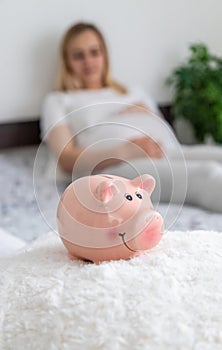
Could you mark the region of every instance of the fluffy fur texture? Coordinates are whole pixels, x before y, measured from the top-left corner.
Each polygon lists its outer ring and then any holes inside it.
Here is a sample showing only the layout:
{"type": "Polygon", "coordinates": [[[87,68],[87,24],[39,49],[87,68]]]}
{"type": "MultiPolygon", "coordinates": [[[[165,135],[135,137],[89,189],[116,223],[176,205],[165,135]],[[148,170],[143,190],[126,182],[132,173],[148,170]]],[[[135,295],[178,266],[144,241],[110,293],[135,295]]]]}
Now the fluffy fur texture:
{"type": "Polygon", "coordinates": [[[10,234],[6,231],[4,229],[0,228],[0,243],[1,241],[0,250],[0,257],[6,256],[20,249],[26,245],[26,242],[21,239],[10,234]]]}
{"type": "Polygon", "coordinates": [[[222,261],[222,234],[214,232],[192,231],[194,232],[170,232],[165,234],[160,244],[140,257],[125,261],[105,262],[99,265],[70,260],[59,238],[51,232],[16,254],[0,260],[0,349],[29,349],[54,350],[122,349],[170,350],[174,349],[185,350],[222,349],[222,295],[221,291],[222,261]]]}

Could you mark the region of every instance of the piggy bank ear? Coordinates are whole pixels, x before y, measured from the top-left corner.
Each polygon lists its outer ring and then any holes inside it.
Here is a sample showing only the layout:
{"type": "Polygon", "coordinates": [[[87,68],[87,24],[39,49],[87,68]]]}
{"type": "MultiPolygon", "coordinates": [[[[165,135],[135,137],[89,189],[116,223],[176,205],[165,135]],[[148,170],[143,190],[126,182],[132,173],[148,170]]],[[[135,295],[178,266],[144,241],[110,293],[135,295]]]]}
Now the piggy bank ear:
{"type": "Polygon", "coordinates": [[[108,203],[114,196],[119,190],[116,181],[102,181],[97,187],[95,193],[96,198],[101,201],[105,203],[108,203]]]}
{"type": "Polygon", "coordinates": [[[133,180],[134,185],[138,186],[142,189],[146,190],[149,194],[153,194],[152,193],[155,187],[155,183],[156,183],[154,178],[151,175],[145,174],[138,177],[133,180]]]}

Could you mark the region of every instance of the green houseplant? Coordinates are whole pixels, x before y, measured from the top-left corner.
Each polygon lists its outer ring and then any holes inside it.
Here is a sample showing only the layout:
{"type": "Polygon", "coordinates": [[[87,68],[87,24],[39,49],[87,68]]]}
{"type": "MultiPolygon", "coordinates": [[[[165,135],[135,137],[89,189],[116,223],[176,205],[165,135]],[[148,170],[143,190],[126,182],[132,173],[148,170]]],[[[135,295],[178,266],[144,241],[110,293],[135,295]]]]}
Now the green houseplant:
{"type": "Polygon", "coordinates": [[[183,118],[189,120],[193,126],[196,138],[198,141],[203,142],[206,137],[210,135],[214,140],[215,142],[222,143],[222,59],[210,53],[206,45],[201,43],[196,44],[191,44],[189,48],[191,52],[187,62],[174,69],[167,80],[167,84],[173,86],[174,97],[172,103],[174,118],[183,118]]]}

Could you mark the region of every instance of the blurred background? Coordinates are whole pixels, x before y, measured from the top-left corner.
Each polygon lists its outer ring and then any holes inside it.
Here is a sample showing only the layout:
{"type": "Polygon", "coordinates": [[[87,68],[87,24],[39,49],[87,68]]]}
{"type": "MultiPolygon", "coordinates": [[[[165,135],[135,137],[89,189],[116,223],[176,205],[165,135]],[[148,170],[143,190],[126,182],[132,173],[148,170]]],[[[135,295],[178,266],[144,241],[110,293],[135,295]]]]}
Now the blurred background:
{"type": "Polygon", "coordinates": [[[164,84],[171,71],[187,57],[189,43],[203,41],[215,54],[222,55],[221,34],[222,2],[218,0],[167,0],[114,0],[110,1],[96,0],[52,0],[36,1],[22,0],[18,2],[11,0],[1,0],[0,5],[0,31],[1,53],[0,57],[1,85],[0,123],[34,120],[38,119],[43,98],[54,87],[55,77],[58,65],[58,57],[59,43],[64,32],[73,23],[80,20],[93,22],[102,30],[108,43],[111,60],[111,66],[114,77],[126,85],[142,85],[158,103],[163,104],[170,103],[172,96],[172,90],[164,84]]]}

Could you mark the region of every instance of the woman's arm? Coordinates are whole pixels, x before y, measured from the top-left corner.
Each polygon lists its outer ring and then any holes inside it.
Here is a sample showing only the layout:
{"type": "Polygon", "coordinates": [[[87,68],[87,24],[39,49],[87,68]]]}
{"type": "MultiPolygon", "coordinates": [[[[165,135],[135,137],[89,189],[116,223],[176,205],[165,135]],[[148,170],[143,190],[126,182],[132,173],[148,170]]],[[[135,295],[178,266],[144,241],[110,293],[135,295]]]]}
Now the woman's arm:
{"type": "Polygon", "coordinates": [[[81,153],[83,149],[80,148],[75,145],[73,138],[67,125],[61,125],[52,128],[47,136],[46,141],[48,145],[55,157],[57,159],[60,166],[65,172],[71,172],[75,163],[76,159],[78,158],[81,153]]]}
{"type": "Polygon", "coordinates": [[[102,150],[94,149],[90,149],[84,152],[84,148],[78,146],[75,142],[69,129],[67,125],[60,125],[52,129],[47,137],[47,143],[52,152],[58,161],[59,165],[65,172],[70,173],[72,172],[78,158],[82,160],[78,162],[78,165],[75,170],[79,173],[96,168],[97,169],[103,169],[109,166],[115,165],[121,163],[121,158],[125,158],[125,147],[119,146],[112,149],[100,149],[102,150]]]}

